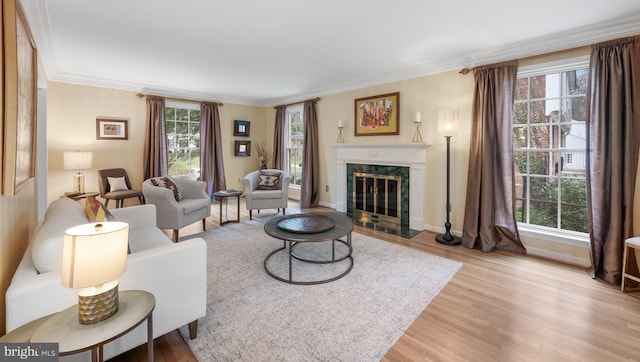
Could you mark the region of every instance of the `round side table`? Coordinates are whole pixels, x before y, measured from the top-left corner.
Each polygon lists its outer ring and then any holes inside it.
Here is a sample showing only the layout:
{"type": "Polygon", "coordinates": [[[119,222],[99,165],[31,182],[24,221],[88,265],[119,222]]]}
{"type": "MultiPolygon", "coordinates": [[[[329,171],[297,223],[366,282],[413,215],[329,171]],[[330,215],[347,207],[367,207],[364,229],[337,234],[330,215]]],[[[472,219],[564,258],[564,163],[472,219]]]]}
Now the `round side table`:
{"type": "Polygon", "coordinates": [[[30,339],[31,343],[59,343],[59,355],[63,356],[91,350],[93,361],[103,361],[103,346],[108,343],[128,333],[146,320],[147,324],[147,355],[148,361],[153,362],[153,340],[152,313],[155,306],[155,298],[150,292],[135,290],[119,292],[119,308],[116,314],[106,320],[93,324],[80,324],[78,320],[78,306],[75,305],[50,317],[36,329],[30,339]]]}

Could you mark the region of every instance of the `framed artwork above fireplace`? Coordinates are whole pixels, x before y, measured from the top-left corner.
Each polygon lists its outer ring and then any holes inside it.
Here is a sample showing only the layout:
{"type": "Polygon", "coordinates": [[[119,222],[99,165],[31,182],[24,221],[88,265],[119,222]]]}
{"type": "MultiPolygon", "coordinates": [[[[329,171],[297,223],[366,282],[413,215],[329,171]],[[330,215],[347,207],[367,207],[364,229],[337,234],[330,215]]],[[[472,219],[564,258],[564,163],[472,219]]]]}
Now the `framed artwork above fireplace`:
{"type": "Polygon", "coordinates": [[[399,105],[400,99],[399,92],[355,99],[354,134],[356,136],[399,135],[399,105]]]}

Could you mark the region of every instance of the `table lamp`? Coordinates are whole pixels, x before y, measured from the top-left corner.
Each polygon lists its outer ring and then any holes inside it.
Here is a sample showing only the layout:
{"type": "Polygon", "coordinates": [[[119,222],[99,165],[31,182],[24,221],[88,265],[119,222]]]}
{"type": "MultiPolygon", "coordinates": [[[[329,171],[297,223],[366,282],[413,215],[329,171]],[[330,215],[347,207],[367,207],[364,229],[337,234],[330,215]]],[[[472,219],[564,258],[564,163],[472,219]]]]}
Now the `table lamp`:
{"type": "Polygon", "coordinates": [[[118,311],[118,279],[126,270],[129,224],[122,222],[102,222],[78,225],[68,229],[64,232],[63,245],[63,255],[61,275],[63,286],[69,288],[81,288],[78,293],[79,320],[80,324],[93,324],[107,319],[118,311]]]}
{"type": "Polygon", "coordinates": [[[64,170],[75,170],[76,172],[73,183],[74,187],[74,192],[80,194],[84,193],[84,176],[82,170],[86,169],[90,169],[92,166],[92,152],[70,151],[64,151],[64,170]]]}

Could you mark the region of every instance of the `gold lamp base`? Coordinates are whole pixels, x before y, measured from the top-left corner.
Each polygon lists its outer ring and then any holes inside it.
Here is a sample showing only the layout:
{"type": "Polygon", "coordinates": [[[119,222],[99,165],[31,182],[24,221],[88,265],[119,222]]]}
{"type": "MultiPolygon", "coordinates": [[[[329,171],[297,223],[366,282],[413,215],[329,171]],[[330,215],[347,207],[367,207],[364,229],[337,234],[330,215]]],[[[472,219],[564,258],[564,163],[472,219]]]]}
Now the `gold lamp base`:
{"type": "Polygon", "coordinates": [[[118,281],[113,281],[115,282],[106,283],[100,288],[89,288],[81,290],[78,294],[79,318],[79,324],[92,324],[100,322],[107,319],[116,313],[118,310],[119,305],[118,300],[118,281]]]}

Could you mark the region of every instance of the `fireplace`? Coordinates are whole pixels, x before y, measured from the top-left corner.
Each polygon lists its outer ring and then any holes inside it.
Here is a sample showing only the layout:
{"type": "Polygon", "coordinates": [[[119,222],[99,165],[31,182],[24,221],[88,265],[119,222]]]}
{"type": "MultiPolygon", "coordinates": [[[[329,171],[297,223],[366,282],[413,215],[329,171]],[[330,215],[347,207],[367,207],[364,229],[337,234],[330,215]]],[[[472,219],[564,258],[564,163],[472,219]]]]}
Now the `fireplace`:
{"type": "Polygon", "coordinates": [[[355,164],[349,163],[347,167],[347,213],[356,223],[396,234],[401,234],[403,229],[409,230],[409,167],[355,164]]]}
{"type": "Polygon", "coordinates": [[[386,144],[334,144],[337,150],[337,185],[338,199],[336,205],[337,211],[345,212],[358,224],[392,233],[410,237],[423,230],[424,204],[425,156],[428,145],[424,143],[390,143],[386,144]]]}

